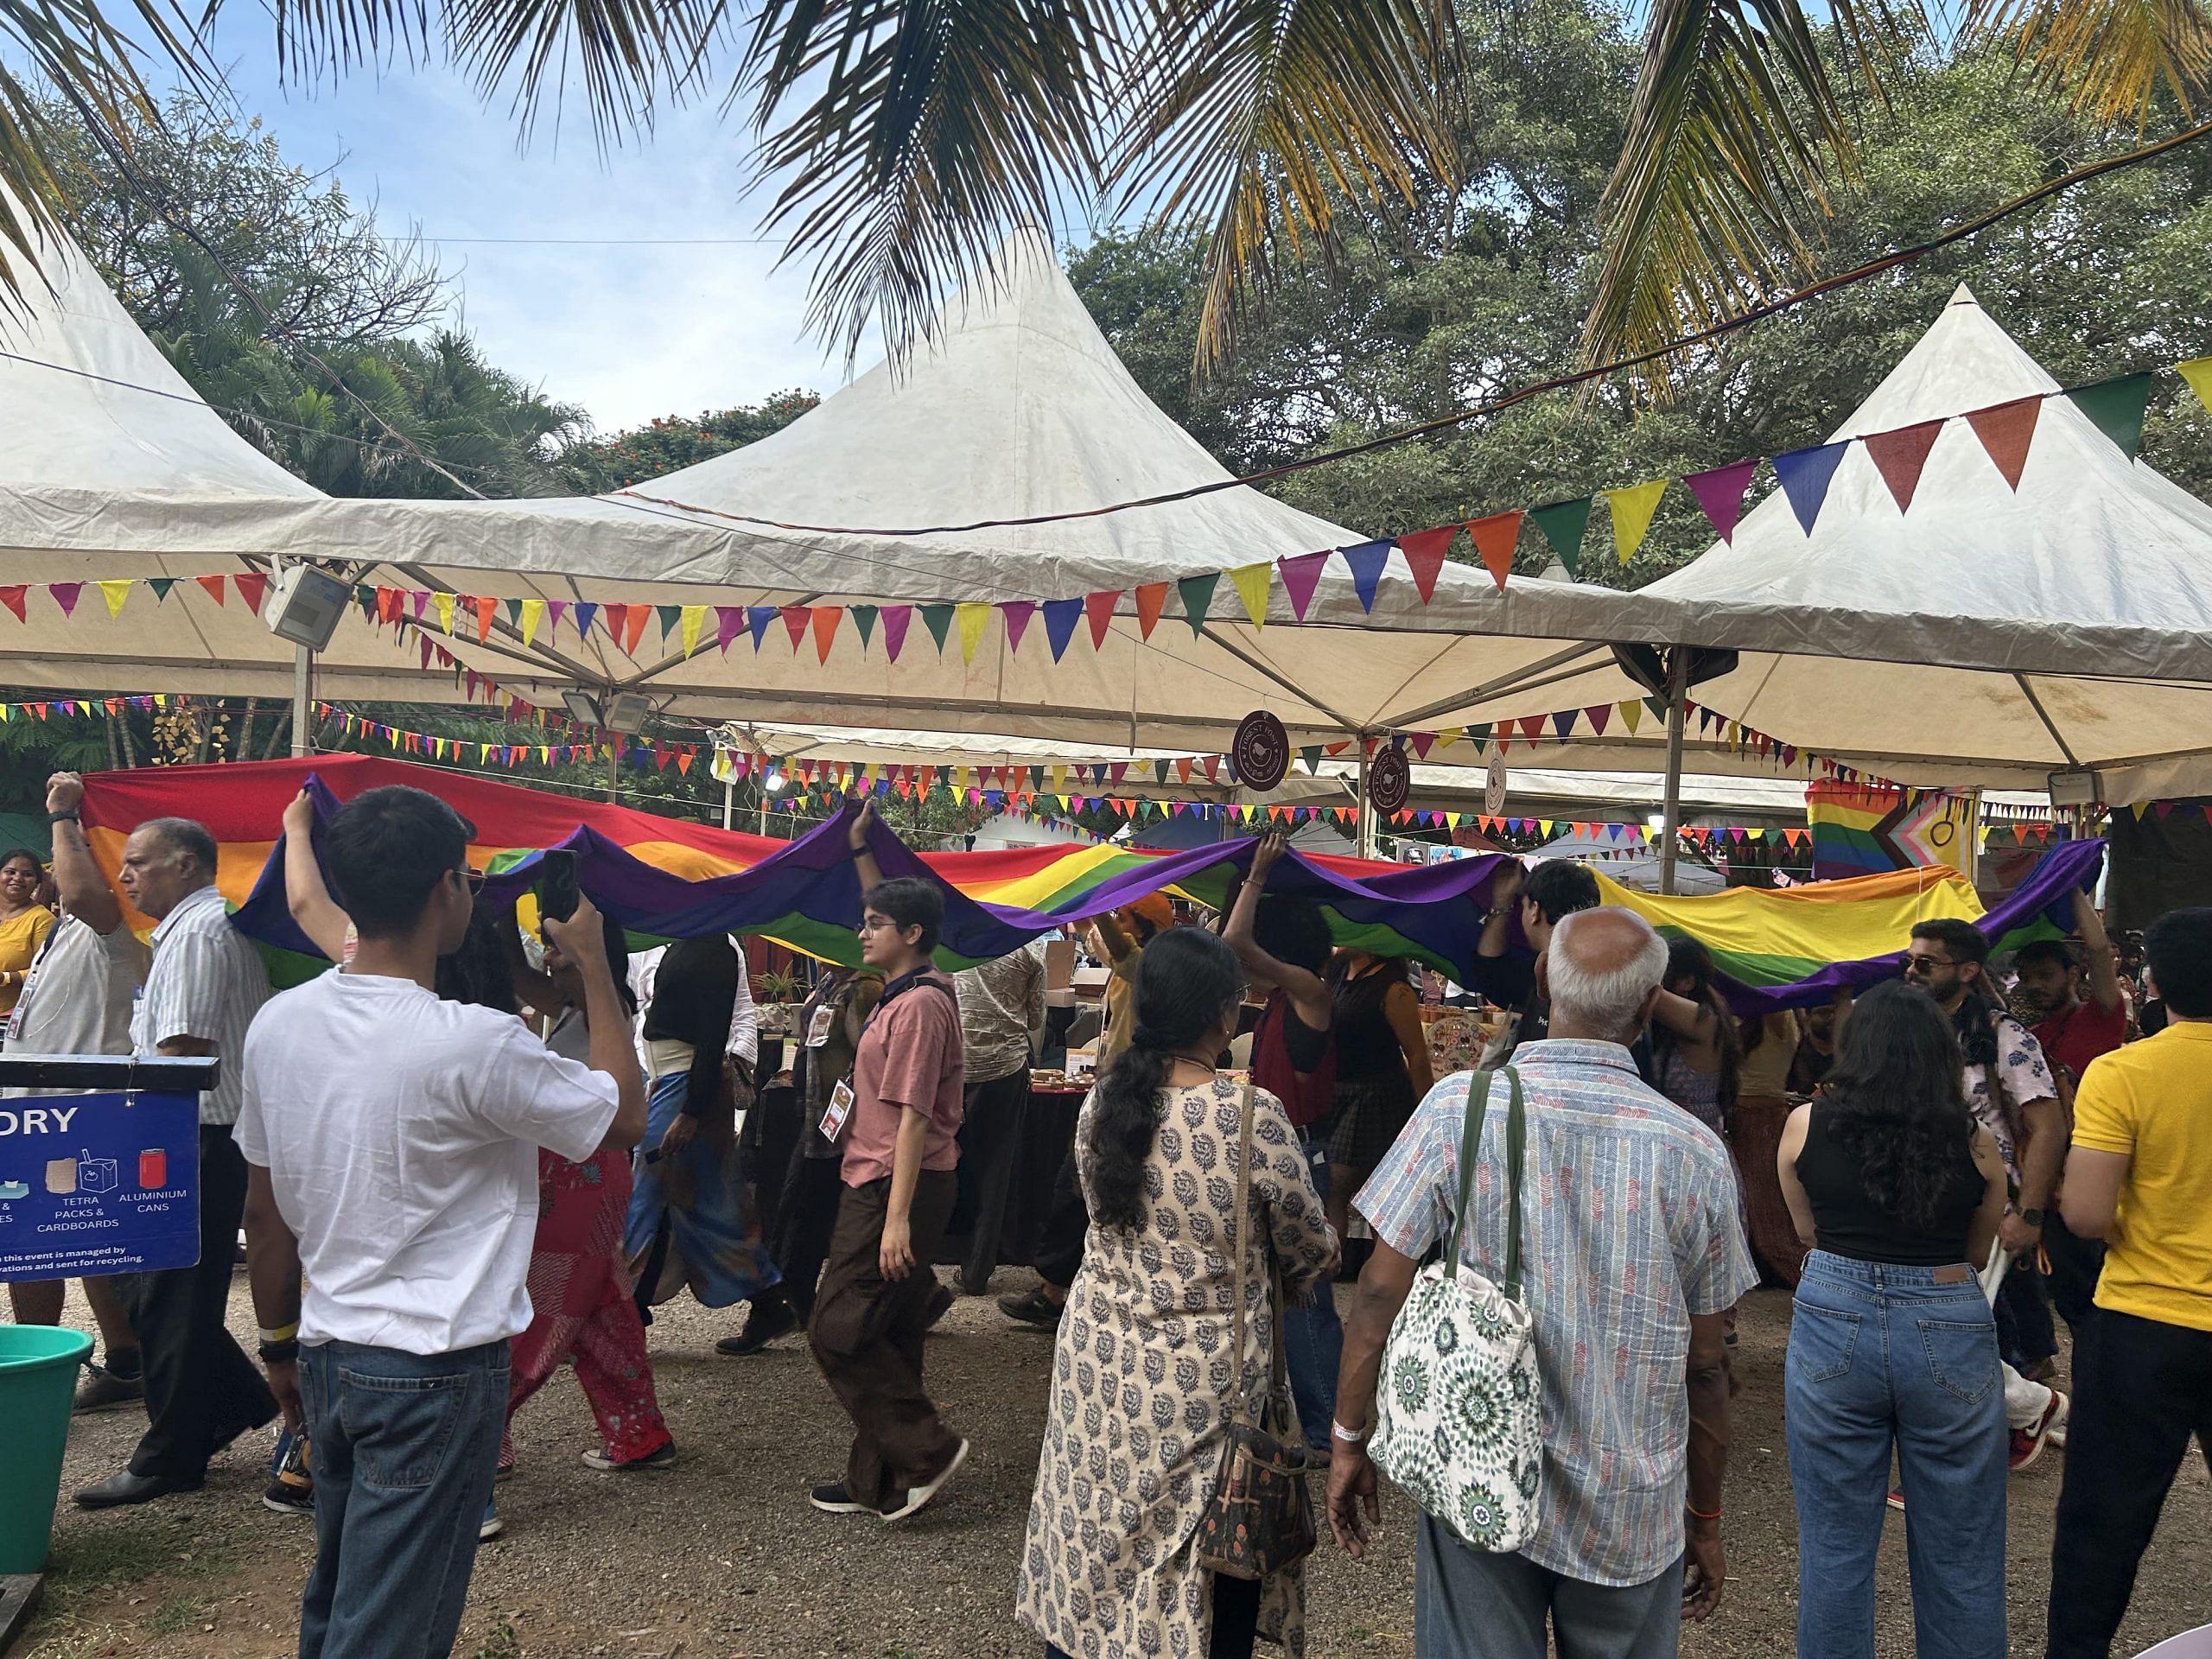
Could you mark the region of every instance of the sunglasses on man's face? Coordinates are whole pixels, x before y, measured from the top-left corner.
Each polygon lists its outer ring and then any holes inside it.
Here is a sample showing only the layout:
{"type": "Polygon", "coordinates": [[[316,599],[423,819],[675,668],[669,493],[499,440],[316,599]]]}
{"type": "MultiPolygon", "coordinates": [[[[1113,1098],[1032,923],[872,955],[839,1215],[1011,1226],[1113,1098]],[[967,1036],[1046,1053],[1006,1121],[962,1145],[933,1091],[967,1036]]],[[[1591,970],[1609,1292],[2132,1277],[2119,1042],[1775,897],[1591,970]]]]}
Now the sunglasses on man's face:
{"type": "Polygon", "coordinates": [[[1949,959],[1924,954],[1905,953],[1900,957],[1904,972],[1930,972],[1939,967],[1955,967],[1959,965],[1949,959]]]}

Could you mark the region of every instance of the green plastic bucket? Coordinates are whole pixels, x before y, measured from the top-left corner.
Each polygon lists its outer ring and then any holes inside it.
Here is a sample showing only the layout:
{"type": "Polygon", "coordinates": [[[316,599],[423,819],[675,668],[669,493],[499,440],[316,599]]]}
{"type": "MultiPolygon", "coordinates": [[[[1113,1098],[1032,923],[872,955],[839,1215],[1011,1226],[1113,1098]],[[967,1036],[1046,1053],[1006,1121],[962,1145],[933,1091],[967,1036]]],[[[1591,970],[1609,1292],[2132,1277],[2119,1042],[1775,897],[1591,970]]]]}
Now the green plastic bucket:
{"type": "Polygon", "coordinates": [[[8,1429],[0,1438],[0,1575],[36,1573],[47,1560],[79,1366],[92,1352],[92,1339],[85,1333],[59,1326],[0,1325],[0,1421],[8,1429]]]}

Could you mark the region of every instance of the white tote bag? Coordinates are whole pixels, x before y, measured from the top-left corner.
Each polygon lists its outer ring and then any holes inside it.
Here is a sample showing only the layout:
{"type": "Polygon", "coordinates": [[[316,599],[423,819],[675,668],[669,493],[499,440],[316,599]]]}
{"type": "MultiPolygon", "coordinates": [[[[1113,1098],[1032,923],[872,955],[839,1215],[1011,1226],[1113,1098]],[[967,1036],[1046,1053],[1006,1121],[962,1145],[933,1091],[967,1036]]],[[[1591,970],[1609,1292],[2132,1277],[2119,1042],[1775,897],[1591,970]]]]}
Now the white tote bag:
{"type": "Polygon", "coordinates": [[[1420,1506],[1473,1548],[1489,1553],[1513,1553],[1532,1541],[1537,1529],[1542,1440],[1540,1380],[1531,1317],[1522,1300],[1520,1196],[1526,1139],[1522,1094],[1517,1071],[1503,1071],[1510,1090],[1506,1126],[1508,1185],[1505,1282],[1501,1286],[1462,1263],[1459,1242],[1473,1199],[1475,1171],[1493,1071],[1474,1073],[1460,1147],[1459,1200],[1441,1258],[1424,1267],[1393,1326],[1379,1373],[1372,1458],[1420,1506]]]}

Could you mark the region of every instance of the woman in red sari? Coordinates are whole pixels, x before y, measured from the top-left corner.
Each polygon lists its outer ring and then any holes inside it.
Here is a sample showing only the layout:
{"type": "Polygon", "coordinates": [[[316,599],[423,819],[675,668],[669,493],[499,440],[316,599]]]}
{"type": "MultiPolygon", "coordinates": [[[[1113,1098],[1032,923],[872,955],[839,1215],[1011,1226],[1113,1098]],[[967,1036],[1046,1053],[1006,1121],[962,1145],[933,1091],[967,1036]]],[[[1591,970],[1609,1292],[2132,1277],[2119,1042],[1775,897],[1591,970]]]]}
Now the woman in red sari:
{"type": "MultiPolygon", "coordinates": [[[[645,1335],[621,1241],[632,1184],[629,1154],[605,1148],[582,1163],[572,1163],[545,1149],[539,1152],[539,1211],[527,1282],[533,1322],[512,1344],[508,1420],[568,1360],[598,1422],[602,1446],[583,1453],[583,1462],[600,1470],[623,1471],[665,1468],[675,1462],[675,1450],[656,1396],[645,1335]]],[[[546,1040],[550,1049],[572,1058],[589,1052],[582,985],[573,968],[549,946],[545,976],[527,985],[528,1000],[543,1014],[560,1013],[546,1040]]],[[[625,973],[628,950],[620,927],[608,918],[605,944],[619,988],[635,1012],[625,973]]],[[[512,1468],[512,1434],[500,1452],[500,1471],[512,1468]]]]}

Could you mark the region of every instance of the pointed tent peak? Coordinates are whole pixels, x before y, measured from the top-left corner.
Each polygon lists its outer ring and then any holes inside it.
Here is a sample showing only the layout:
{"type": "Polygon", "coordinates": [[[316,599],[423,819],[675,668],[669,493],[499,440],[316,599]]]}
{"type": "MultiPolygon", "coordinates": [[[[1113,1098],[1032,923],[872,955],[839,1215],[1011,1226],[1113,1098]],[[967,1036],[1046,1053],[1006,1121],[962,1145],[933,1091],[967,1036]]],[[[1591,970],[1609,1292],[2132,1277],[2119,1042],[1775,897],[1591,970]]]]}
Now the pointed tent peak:
{"type": "MultiPolygon", "coordinates": [[[[1230,474],[1144,394],[1100,330],[1042,234],[1032,229],[1010,237],[994,268],[944,308],[930,336],[897,371],[879,363],[789,426],[758,442],[635,486],[636,493],[791,524],[855,530],[910,530],[1091,511],[1113,504],[1226,481],[1230,474]]],[[[1359,536],[1242,486],[1159,507],[973,532],[960,538],[962,546],[1028,560],[1074,559],[1081,568],[1056,571],[1055,591],[1120,586],[1139,569],[1154,576],[1255,563],[1361,542],[1359,536]]]]}
{"type": "Polygon", "coordinates": [[[0,359],[0,480],[23,486],[74,487],[104,492],[146,491],[294,497],[319,494],[238,435],[197,394],[133,321],[71,237],[56,231],[39,248],[39,274],[24,282],[16,312],[0,315],[0,342],[12,356],[0,359]]]}
{"type": "Polygon", "coordinates": [[[1930,326],[1869,397],[1830,435],[1833,441],[1891,430],[1922,421],[1945,418],[2018,398],[2058,391],[2061,386],[1982,307],[1963,283],[1930,326]]]}

